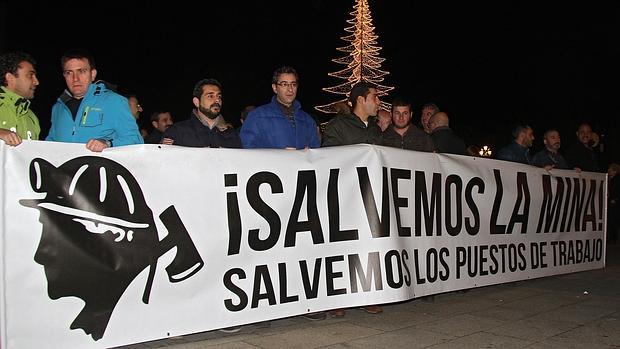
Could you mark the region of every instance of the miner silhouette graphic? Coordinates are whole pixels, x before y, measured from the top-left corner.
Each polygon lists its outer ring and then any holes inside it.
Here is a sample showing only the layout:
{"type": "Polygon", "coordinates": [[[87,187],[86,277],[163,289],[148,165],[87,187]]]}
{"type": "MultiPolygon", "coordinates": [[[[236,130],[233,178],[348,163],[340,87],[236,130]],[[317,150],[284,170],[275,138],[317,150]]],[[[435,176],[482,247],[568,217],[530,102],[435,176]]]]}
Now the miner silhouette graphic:
{"type": "Polygon", "coordinates": [[[40,157],[30,162],[30,182],[34,192],[47,194],[43,199],[22,199],[19,204],[39,209],[42,234],[34,259],[38,263],[43,265],[48,283],[48,295],[53,300],[73,295],[85,301],[84,307],[70,326],[71,330],[81,328],[95,340],[102,338],[114,309],[121,296],[137,275],[148,267],[149,273],[142,299],[144,303],[148,303],[158,258],[172,248],[177,247],[175,259],[166,269],[170,282],[179,282],[190,277],[203,267],[204,263],[173,205],[159,215],[169,233],[160,241],[151,209],[147,205],[138,182],[128,170],[117,162],[102,157],[86,156],[72,159],[56,167],[40,157]]]}

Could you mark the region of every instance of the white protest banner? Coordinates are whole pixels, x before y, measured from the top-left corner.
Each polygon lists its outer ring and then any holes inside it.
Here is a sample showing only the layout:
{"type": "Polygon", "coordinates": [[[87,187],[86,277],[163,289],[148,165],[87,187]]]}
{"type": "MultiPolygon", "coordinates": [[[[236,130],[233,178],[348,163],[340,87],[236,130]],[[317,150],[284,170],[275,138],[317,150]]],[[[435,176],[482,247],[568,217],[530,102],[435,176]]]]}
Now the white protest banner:
{"type": "Polygon", "coordinates": [[[276,150],[203,149],[148,145],[113,148],[100,153],[88,152],[83,145],[29,141],[13,148],[0,144],[1,270],[1,339],[3,348],[105,348],[331,309],[394,302],[437,293],[598,268],[605,266],[606,175],[562,170],[545,171],[539,168],[489,159],[416,152],[366,145],[296,151],[276,150]]]}

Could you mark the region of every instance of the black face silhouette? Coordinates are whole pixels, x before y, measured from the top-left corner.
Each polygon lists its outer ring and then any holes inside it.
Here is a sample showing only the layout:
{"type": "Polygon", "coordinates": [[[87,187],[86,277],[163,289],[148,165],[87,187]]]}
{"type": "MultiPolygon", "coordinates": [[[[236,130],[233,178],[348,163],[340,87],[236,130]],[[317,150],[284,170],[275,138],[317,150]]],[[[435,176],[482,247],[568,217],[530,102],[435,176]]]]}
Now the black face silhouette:
{"type": "Polygon", "coordinates": [[[139,185],[129,171],[119,164],[109,159],[87,156],[73,159],[57,167],[40,158],[32,160],[30,167],[30,183],[35,192],[48,194],[42,200],[19,200],[22,205],[40,209],[40,221],[43,226],[41,239],[34,260],[44,266],[50,299],[74,296],[85,300],[85,306],[71,325],[71,329],[81,328],[96,341],[103,336],[114,307],[128,286],[141,271],[149,267],[149,274],[143,297],[144,303],[148,301],[158,258],[173,247],[178,247],[174,261],[166,268],[171,283],[181,281],[194,275],[204,264],[182,222],[173,206],[169,207],[159,216],[169,232],[165,239],[159,240],[152,212],[146,203],[139,185]]]}

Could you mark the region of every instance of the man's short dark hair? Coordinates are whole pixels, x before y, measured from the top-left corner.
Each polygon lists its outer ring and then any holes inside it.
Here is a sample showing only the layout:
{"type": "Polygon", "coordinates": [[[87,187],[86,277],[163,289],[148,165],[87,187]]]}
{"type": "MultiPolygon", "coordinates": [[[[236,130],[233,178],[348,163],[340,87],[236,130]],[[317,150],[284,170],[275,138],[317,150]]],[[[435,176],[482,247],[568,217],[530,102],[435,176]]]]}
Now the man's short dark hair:
{"type": "Polygon", "coordinates": [[[391,109],[392,111],[397,107],[401,106],[408,107],[411,112],[412,108],[412,105],[410,101],[403,97],[395,97],[393,101],[392,102],[392,107],[391,109]]]}
{"type": "Polygon", "coordinates": [[[357,83],[352,87],[349,97],[349,101],[353,110],[356,106],[357,102],[357,98],[361,96],[362,97],[366,98],[369,93],[371,88],[376,88],[375,86],[367,82],[362,81],[357,83]]]}
{"type": "Polygon", "coordinates": [[[64,66],[67,61],[73,59],[86,59],[88,62],[91,69],[96,69],[95,61],[93,55],[87,50],[79,48],[71,49],[66,51],[61,58],[61,68],[64,69],[64,66]]]}
{"type": "Polygon", "coordinates": [[[8,84],[5,76],[8,72],[15,76],[18,74],[19,64],[24,61],[28,62],[34,66],[32,67],[36,67],[36,61],[29,54],[22,52],[17,51],[15,52],[11,52],[0,55],[0,69],[2,86],[7,86],[8,84]]]}
{"type": "Polygon", "coordinates": [[[295,79],[299,82],[299,77],[297,71],[293,68],[289,66],[285,66],[278,68],[273,72],[272,79],[272,84],[276,84],[280,81],[278,81],[280,75],[285,74],[291,74],[295,75],[295,79]]]}
{"type": "Polygon", "coordinates": [[[558,130],[554,128],[549,128],[551,129],[548,129],[544,132],[543,137],[544,138],[546,138],[549,134],[553,132],[557,132],[559,135],[559,131],[558,130]]]}
{"type": "Polygon", "coordinates": [[[533,129],[528,125],[524,125],[526,124],[522,125],[518,125],[513,129],[512,133],[513,139],[517,139],[519,135],[523,132],[525,132],[529,129],[533,129]]]}
{"type": "Polygon", "coordinates": [[[426,108],[430,108],[436,110],[434,111],[439,112],[440,110],[438,106],[434,103],[430,102],[431,103],[426,103],[422,106],[422,110],[426,108]]]}
{"type": "Polygon", "coordinates": [[[159,110],[161,111],[157,111],[151,114],[150,119],[151,122],[159,122],[160,115],[164,113],[168,113],[168,111],[159,110]]]}
{"type": "Polygon", "coordinates": [[[206,78],[208,79],[203,79],[197,82],[194,87],[193,92],[193,97],[195,97],[199,99],[202,95],[203,91],[203,86],[207,85],[211,85],[216,86],[221,90],[222,90],[222,86],[218,80],[211,78],[206,78]]]}

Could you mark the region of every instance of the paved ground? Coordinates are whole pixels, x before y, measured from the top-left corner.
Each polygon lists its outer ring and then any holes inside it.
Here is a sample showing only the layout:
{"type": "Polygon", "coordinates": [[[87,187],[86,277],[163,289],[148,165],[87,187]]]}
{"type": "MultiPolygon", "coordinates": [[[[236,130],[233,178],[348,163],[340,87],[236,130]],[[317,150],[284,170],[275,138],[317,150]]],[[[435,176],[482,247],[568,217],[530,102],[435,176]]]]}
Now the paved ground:
{"type": "Polygon", "coordinates": [[[614,245],[608,248],[607,267],[603,269],[521,282],[515,284],[492,286],[471,290],[465,293],[452,293],[436,296],[434,303],[417,300],[384,306],[384,314],[371,315],[359,310],[349,310],[345,318],[311,322],[301,317],[288,318],[244,327],[237,334],[225,334],[218,331],[213,331],[175,338],[122,347],[124,349],[167,348],[178,349],[223,348],[229,349],[246,348],[553,348],[620,348],[620,246],[614,245]]]}

